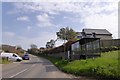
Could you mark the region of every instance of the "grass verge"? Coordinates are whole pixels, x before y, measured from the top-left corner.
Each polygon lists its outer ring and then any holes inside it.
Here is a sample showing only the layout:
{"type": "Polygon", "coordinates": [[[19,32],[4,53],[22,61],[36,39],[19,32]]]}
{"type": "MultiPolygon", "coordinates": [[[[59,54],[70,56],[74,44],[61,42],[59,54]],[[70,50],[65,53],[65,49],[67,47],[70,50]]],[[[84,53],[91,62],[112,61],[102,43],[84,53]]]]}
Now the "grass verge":
{"type": "Polygon", "coordinates": [[[10,61],[9,61],[6,59],[1,59],[0,57],[0,64],[8,64],[12,62],[10,61]]]}
{"type": "Polygon", "coordinates": [[[105,78],[116,78],[120,77],[120,72],[118,70],[118,65],[119,67],[118,60],[118,53],[119,55],[118,51],[113,51],[109,52],[101,53],[101,57],[92,59],[81,60],[77,60],[69,62],[68,60],[64,60],[59,58],[55,58],[46,56],[43,56],[48,59],[60,69],[65,72],[68,73],[74,74],[74,75],[78,76],[82,75],[83,76],[95,76],[95,77],[97,76],[105,78]]]}

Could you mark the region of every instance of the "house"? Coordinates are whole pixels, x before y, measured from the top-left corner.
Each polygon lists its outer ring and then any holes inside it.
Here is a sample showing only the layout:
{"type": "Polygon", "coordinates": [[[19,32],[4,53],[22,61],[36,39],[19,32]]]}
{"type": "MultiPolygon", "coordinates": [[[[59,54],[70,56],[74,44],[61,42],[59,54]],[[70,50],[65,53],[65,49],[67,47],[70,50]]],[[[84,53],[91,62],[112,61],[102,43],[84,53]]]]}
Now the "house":
{"type": "Polygon", "coordinates": [[[15,46],[8,45],[4,44],[2,44],[1,47],[2,47],[2,51],[13,53],[17,53],[18,55],[22,56],[22,52],[23,53],[26,51],[24,50],[23,49],[19,47],[19,48],[15,46]]]}
{"type": "Polygon", "coordinates": [[[76,32],[79,34],[75,37],[77,38],[81,38],[79,39],[84,38],[86,37],[87,38],[100,38],[101,40],[112,39],[112,35],[108,30],[104,29],[83,29],[82,32],[76,32]]]}
{"type": "Polygon", "coordinates": [[[18,52],[16,48],[16,46],[12,46],[3,44],[2,46],[2,50],[4,50],[6,52],[10,52],[17,53],[18,52]]]}

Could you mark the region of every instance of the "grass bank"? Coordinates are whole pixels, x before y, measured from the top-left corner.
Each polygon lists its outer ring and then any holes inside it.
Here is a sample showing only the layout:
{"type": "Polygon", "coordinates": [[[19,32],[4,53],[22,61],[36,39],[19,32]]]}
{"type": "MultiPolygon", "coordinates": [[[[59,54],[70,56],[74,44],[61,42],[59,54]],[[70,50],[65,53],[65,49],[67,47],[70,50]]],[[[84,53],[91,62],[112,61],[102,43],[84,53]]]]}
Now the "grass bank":
{"type": "Polygon", "coordinates": [[[58,68],[67,73],[70,73],[75,75],[78,76],[82,75],[83,76],[97,76],[105,78],[116,78],[120,77],[120,72],[118,68],[119,64],[118,63],[118,51],[113,51],[109,52],[101,53],[101,57],[92,59],[81,60],[77,60],[69,62],[69,61],[58,58],[46,57],[45,58],[49,59],[52,63],[56,65],[58,68]]]}

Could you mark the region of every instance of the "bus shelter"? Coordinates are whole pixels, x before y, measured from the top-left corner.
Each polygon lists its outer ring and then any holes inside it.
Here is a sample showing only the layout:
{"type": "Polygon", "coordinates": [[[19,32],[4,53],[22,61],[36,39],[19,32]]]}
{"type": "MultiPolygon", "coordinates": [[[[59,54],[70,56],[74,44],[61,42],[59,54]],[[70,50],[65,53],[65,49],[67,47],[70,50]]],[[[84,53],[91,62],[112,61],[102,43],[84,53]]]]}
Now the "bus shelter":
{"type": "Polygon", "coordinates": [[[100,56],[100,38],[83,38],[79,40],[73,43],[72,42],[71,49],[71,58],[74,59],[84,59],[94,57],[100,56]]]}

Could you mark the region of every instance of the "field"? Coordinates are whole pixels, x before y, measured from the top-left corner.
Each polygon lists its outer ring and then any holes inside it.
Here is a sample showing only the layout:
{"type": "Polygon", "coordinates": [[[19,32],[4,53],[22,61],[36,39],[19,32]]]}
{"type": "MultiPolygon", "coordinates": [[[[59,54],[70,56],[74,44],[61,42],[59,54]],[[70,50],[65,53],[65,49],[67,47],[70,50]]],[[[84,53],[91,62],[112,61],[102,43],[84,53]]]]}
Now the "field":
{"type": "Polygon", "coordinates": [[[69,62],[69,61],[56,58],[49,57],[45,57],[48,59],[52,61],[58,68],[67,73],[69,73],[73,74],[77,76],[82,76],[80,75],[85,76],[96,76],[108,78],[116,78],[120,77],[120,72],[118,68],[119,64],[118,65],[119,61],[118,56],[120,53],[117,53],[120,51],[113,51],[109,52],[101,53],[101,57],[92,59],[81,60],[77,60],[69,62]]]}

